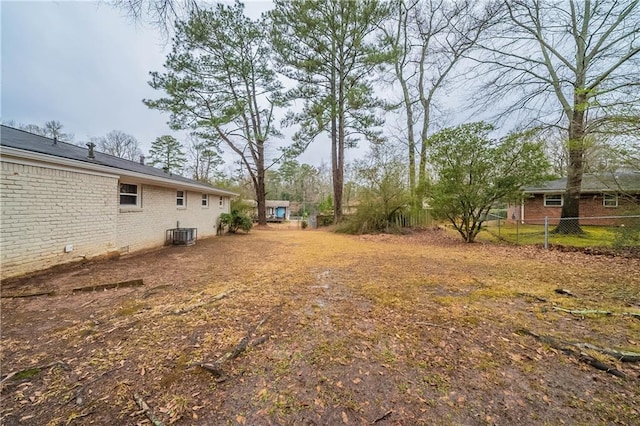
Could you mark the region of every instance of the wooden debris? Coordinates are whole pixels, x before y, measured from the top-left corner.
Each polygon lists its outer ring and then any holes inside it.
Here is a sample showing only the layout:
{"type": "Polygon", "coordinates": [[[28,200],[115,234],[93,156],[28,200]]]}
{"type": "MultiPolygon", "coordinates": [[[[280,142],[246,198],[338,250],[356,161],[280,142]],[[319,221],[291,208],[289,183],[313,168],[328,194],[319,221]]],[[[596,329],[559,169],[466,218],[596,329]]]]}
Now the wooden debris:
{"type": "Polygon", "coordinates": [[[516,294],[519,296],[524,297],[536,300],[537,301],[542,302],[544,303],[549,301],[545,298],[535,295],[527,293],[523,293],[521,292],[516,294]]]}
{"type": "Polygon", "coordinates": [[[268,335],[251,340],[259,328],[266,322],[270,315],[267,315],[253,327],[246,334],[231,351],[226,352],[226,353],[213,363],[209,363],[205,362],[196,364],[198,366],[212,373],[219,383],[220,382],[226,380],[223,369],[222,368],[225,362],[229,360],[234,359],[241,355],[246,350],[249,345],[254,346],[263,343],[262,339],[266,337],[265,342],[268,338],[268,335]],[[254,343],[259,341],[259,343],[254,343]]]}
{"type": "Polygon", "coordinates": [[[530,331],[522,328],[518,333],[532,336],[537,340],[550,346],[553,348],[561,351],[567,355],[572,356],[581,361],[597,369],[621,378],[626,378],[626,375],[617,369],[602,362],[580,350],[580,347],[574,343],[565,342],[550,336],[539,335],[530,331]]]}
{"type": "Polygon", "coordinates": [[[222,370],[221,366],[216,363],[201,363],[196,365],[206,370],[212,374],[215,378],[217,383],[220,383],[226,381],[226,377],[223,370],[222,370]]]}
{"type": "Polygon", "coordinates": [[[372,422],[372,424],[375,424],[382,421],[387,419],[393,412],[394,411],[390,410],[383,415],[372,422]]]}
{"type": "Polygon", "coordinates": [[[556,289],[554,291],[559,294],[566,295],[572,297],[576,297],[573,293],[568,290],[560,288],[556,289]]]}
{"type": "Polygon", "coordinates": [[[596,351],[610,356],[622,362],[640,362],[640,353],[634,352],[624,351],[620,351],[613,349],[607,348],[603,348],[587,343],[577,343],[573,345],[581,349],[587,349],[596,351]]]}
{"type": "Polygon", "coordinates": [[[32,373],[32,375],[38,374],[40,371],[57,366],[61,366],[63,368],[68,369],[67,364],[58,360],[51,363],[45,365],[37,366],[30,367],[25,369],[12,372],[8,374],[0,381],[0,385],[1,385],[10,380],[15,376],[28,373],[32,373]]]}
{"type": "Polygon", "coordinates": [[[56,294],[56,292],[54,291],[37,291],[33,292],[15,293],[4,294],[6,293],[1,294],[0,298],[23,298],[41,296],[52,296],[56,294]]]}
{"type": "Polygon", "coordinates": [[[623,312],[622,315],[629,316],[630,316],[638,320],[640,320],[640,313],[628,312],[623,312]]]}
{"type": "Polygon", "coordinates": [[[175,315],[181,315],[192,311],[196,309],[222,299],[226,297],[235,291],[235,289],[230,289],[230,290],[220,293],[210,298],[205,301],[195,304],[186,308],[178,309],[171,312],[170,314],[175,315]]]}
{"type": "Polygon", "coordinates": [[[138,279],[134,280],[131,280],[113,283],[104,284],[92,286],[81,287],[72,289],[72,293],[86,292],[90,292],[104,290],[119,288],[136,287],[145,285],[144,284],[142,279],[138,279]]]}
{"type": "Polygon", "coordinates": [[[607,316],[612,315],[612,312],[608,311],[600,310],[572,310],[554,306],[552,310],[559,311],[569,313],[573,315],[581,316],[588,315],[603,315],[607,316]]]}
{"type": "Polygon", "coordinates": [[[254,339],[250,342],[250,346],[255,347],[260,345],[268,341],[269,339],[269,335],[267,334],[254,339]]]}
{"type": "Polygon", "coordinates": [[[97,299],[93,299],[81,305],[81,308],[83,308],[95,302],[96,300],[97,299]]]}
{"type": "Polygon", "coordinates": [[[134,397],[136,402],[142,411],[151,422],[155,426],[164,426],[164,423],[157,418],[152,411],[147,403],[135,392],[134,397]]]}
{"type": "Polygon", "coordinates": [[[160,292],[158,291],[162,289],[171,287],[171,285],[167,284],[163,284],[151,288],[147,290],[142,294],[141,298],[146,298],[154,294],[160,292]]]}

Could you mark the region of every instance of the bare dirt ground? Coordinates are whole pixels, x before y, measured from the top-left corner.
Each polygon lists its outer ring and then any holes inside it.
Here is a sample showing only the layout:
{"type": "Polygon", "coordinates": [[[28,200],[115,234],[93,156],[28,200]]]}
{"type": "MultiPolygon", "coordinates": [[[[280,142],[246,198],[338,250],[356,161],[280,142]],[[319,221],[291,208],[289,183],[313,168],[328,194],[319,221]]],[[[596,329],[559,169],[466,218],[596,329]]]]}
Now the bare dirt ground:
{"type": "Polygon", "coordinates": [[[190,247],[171,247],[145,254],[69,267],[2,283],[1,425],[98,424],[108,425],[175,424],[407,425],[422,424],[508,425],[517,424],[640,424],[640,363],[623,362],[589,348],[570,345],[585,342],[603,348],[640,352],[640,320],[629,313],[640,313],[640,260],[484,244],[465,245],[440,229],[403,236],[344,236],[322,231],[282,229],[205,239],[190,247]],[[143,278],[144,286],[74,294],[71,289],[143,278]],[[595,360],[621,373],[622,378],[594,368],[584,361],[595,360]],[[5,297],[34,291],[56,291],[55,295],[20,298],[5,297]],[[571,310],[606,310],[613,314],[574,315],[556,308],[571,310]],[[541,341],[525,331],[557,339],[541,341]],[[574,296],[558,294],[556,288],[568,289],[574,296]]]}

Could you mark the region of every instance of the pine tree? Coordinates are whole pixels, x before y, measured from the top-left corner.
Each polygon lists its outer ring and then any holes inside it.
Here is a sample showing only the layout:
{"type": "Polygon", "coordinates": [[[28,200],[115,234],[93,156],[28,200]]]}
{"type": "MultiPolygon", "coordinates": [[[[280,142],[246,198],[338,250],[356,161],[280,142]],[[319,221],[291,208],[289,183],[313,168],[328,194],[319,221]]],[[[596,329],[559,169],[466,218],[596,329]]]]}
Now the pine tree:
{"type": "Polygon", "coordinates": [[[180,174],[186,161],[185,155],[182,149],[182,145],[173,136],[167,135],[163,135],[154,141],[149,151],[150,159],[150,164],[154,166],[159,165],[168,173],[175,173],[180,174]]]}

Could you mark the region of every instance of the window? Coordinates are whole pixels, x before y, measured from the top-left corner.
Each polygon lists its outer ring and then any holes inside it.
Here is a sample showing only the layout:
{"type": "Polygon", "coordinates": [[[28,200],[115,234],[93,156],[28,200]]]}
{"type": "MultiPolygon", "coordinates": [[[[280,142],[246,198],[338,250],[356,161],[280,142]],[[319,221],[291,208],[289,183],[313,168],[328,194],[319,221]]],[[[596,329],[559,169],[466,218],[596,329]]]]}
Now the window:
{"type": "Polygon", "coordinates": [[[185,196],[185,191],[177,191],[176,196],[176,205],[179,207],[185,207],[186,203],[185,196]]]}
{"type": "Polygon", "coordinates": [[[224,206],[224,199],[221,195],[219,198],[219,204],[220,208],[223,208],[224,206]]]}
{"type": "Polygon", "coordinates": [[[119,196],[120,200],[119,202],[121,206],[139,206],[139,186],[132,184],[120,183],[119,196]]]}
{"type": "Polygon", "coordinates": [[[547,207],[559,207],[563,206],[563,198],[561,194],[548,194],[544,195],[544,206],[547,207]]]}
{"type": "Polygon", "coordinates": [[[606,207],[618,207],[618,195],[616,194],[603,194],[603,206],[606,207]]]}
{"type": "Polygon", "coordinates": [[[202,207],[208,207],[208,195],[206,194],[202,194],[202,196],[201,203],[202,207]]]}

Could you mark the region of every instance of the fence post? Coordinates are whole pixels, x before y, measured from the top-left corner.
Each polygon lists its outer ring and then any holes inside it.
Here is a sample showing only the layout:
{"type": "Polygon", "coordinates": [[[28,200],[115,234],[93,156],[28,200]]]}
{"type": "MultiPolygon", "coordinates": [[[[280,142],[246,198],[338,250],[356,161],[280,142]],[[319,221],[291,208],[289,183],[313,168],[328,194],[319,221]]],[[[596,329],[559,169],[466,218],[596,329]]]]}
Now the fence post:
{"type": "Polygon", "coordinates": [[[548,216],[545,216],[544,227],[544,246],[545,250],[548,250],[549,238],[549,223],[548,216]]]}

